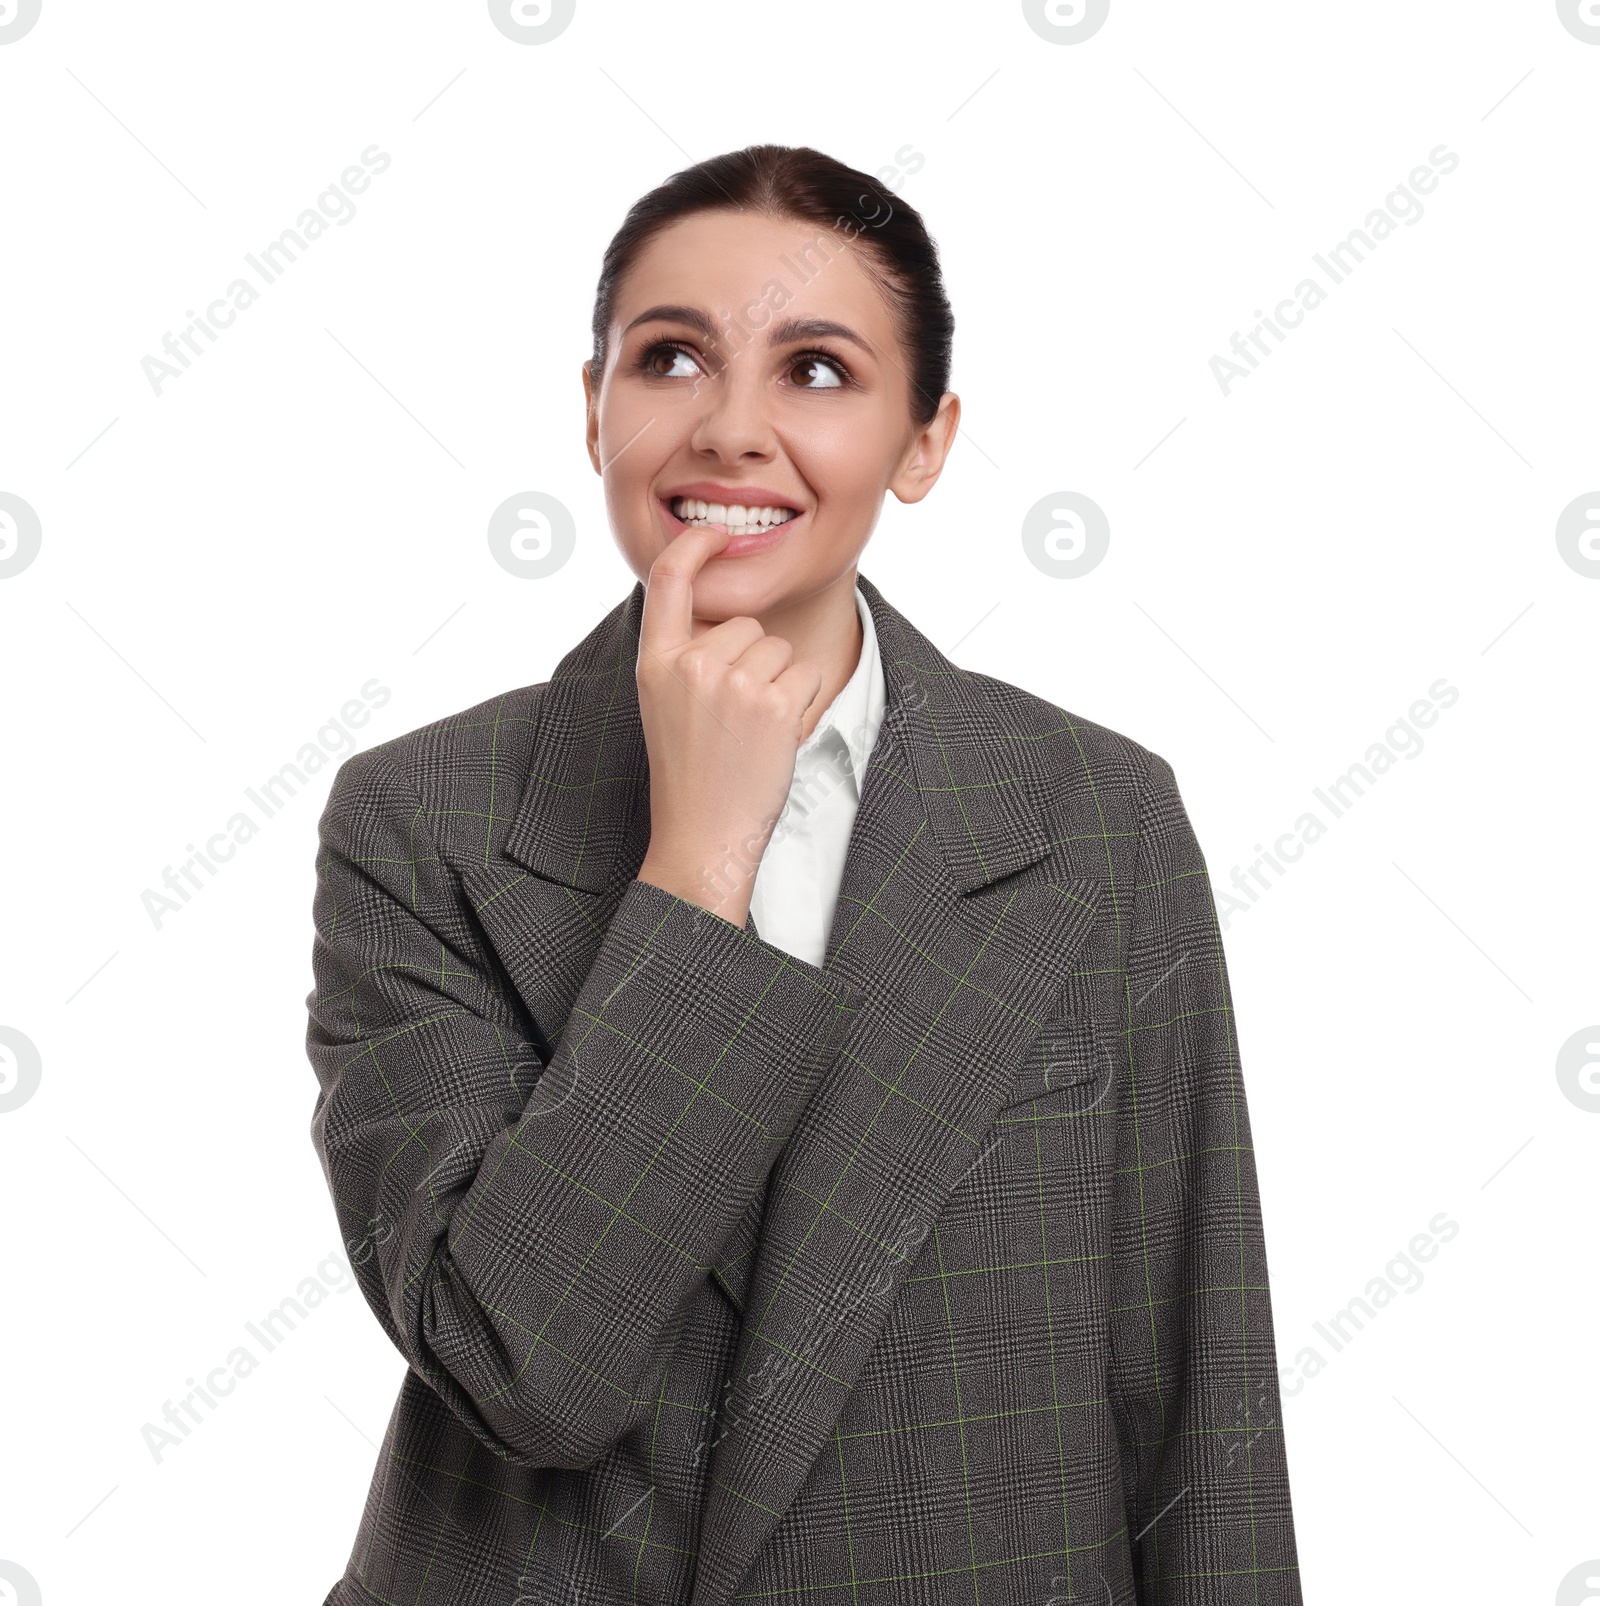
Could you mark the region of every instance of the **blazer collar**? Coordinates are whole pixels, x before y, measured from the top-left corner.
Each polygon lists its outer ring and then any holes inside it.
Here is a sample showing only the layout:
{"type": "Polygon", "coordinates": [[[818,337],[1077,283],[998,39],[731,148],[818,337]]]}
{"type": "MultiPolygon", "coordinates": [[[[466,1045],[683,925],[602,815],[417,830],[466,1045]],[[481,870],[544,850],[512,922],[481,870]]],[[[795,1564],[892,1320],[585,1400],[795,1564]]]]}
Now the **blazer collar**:
{"type": "MultiPolygon", "coordinates": [[[[648,757],[640,721],[635,671],[645,586],[637,580],[631,590],[555,668],[541,699],[532,736],[529,774],[504,845],[509,857],[545,880],[598,895],[633,878],[648,846],[648,757]]],[[[1050,848],[1044,827],[1044,781],[1019,712],[1001,684],[954,666],[862,573],[856,580],[870,610],[885,678],[884,724],[895,723],[903,733],[930,825],[953,884],[965,894],[1041,860],[1050,848]]]]}

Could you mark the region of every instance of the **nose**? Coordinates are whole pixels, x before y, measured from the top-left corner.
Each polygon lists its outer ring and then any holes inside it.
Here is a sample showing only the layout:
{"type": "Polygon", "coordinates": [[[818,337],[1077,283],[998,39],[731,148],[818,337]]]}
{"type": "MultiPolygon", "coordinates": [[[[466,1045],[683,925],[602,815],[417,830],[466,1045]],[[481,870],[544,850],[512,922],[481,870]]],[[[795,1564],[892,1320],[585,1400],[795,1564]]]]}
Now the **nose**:
{"type": "Polygon", "coordinates": [[[770,459],[776,452],[776,431],[769,410],[772,399],[754,348],[733,350],[716,374],[702,380],[697,388],[696,403],[699,411],[689,440],[695,452],[729,461],[770,459]]]}

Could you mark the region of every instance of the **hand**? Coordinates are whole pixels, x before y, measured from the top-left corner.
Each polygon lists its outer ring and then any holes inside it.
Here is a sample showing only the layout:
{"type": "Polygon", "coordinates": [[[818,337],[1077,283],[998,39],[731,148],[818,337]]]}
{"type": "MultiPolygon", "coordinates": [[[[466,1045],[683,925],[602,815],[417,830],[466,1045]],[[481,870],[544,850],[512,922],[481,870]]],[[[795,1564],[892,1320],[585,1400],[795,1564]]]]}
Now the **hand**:
{"type": "Polygon", "coordinates": [[[788,795],[805,717],[821,687],[820,668],[795,659],[790,642],[765,633],[755,618],[737,616],[696,632],[692,609],[694,577],[729,538],[725,523],[682,530],[651,565],[642,615],[636,673],[641,719],[649,759],[651,836],[638,877],[743,926],[760,861],[788,795]]]}

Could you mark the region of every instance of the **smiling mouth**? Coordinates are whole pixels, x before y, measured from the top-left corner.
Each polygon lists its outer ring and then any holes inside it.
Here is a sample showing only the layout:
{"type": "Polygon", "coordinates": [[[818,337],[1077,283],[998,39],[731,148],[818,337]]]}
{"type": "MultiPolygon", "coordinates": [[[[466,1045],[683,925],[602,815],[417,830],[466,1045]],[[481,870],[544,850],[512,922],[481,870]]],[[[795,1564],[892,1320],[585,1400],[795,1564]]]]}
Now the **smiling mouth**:
{"type": "Polygon", "coordinates": [[[727,525],[732,536],[763,531],[774,528],[798,516],[798,510],[779,505],[763,506],[713,503],[690,497],[673,497],[669,505],[674,515],[692,527],[718,523],[727,525]]]}

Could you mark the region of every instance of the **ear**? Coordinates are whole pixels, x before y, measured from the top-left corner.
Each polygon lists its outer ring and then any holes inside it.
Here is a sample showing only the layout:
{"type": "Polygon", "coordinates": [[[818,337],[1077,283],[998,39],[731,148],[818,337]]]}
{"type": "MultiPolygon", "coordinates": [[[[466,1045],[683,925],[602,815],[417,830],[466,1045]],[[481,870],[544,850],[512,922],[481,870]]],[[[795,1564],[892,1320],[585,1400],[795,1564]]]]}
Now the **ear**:
{"type": "Polygon", "coordinates": [[[596,473],[601,473],[601,463],[598,447],[599,421],[598,414],[598,395],[592,376],[592,358],[584,361],[582,365],[582,378],[585,397],[586,423],[586,444],[591,461],[596,473]]]}
{"type": "Polygon", "coordinates": [[[917,430],[898,469],[888,487],[902,503],[920,502],[937,482],[956,436],[960,414],[960,399],[954,392],[944,392],[933,419],[917,430]]]}

